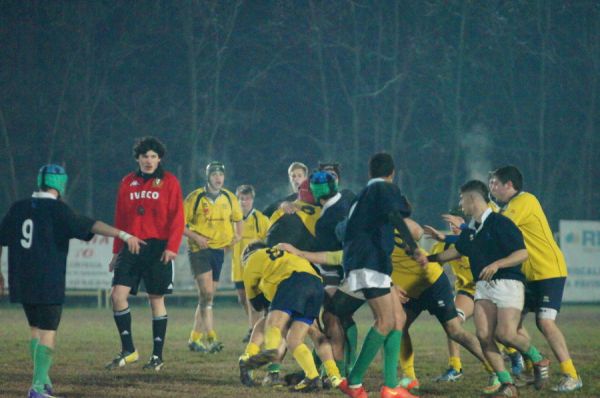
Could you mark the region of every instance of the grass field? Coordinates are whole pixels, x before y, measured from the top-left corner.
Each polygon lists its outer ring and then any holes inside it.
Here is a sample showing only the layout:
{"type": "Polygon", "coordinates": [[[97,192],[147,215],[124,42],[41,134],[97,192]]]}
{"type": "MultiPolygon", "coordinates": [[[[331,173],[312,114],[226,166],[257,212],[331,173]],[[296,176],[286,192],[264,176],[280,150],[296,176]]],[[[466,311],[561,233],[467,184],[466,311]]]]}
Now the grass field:
{"type": "MultiPolygon", "coordinates": [[[[284,389],[246,388],[239,383],[237,359],[245,346],[240,342],[247,328],[241,309],[231,303],[216,304],[217,330],[225,344],[224,352],[209,355],[189,352],[186,345],[193,313],[192,307],[169,308],[169,323],[164,357],[165,365],[160,373],[144,371],[140,368],[151,353],[151,324],[149,307],[139,305],[132,308],[134,340],[142,358],[140,362],[116,371],[105,371],[104,366],[119,350],[118,338],[110,310],[66,307],[59,330],[57,349],[51,374],[57,394],[66,397],[240,397],[248,398],[297,396],[284,389]]],[[[482,367],[465,353],[463,357],[465,376],[461,381],[449,384],[430,381],[446,367],[447,356],[444,334],[434,318],[425,313],[415,324],[411,334],[415,345],[417,374],[420,379],[423,397],[477,397],[479,389],[487,379],[482,367]]],[[[576,365],[584,381],[584,390],[570,397],[600,397],[600,306],[564,306],[560,321],[576,365]]],[[[3,304],[0,308],[1,317],[0,336],[0,397],[25,397],[31,382],[31,364],[28,351],[28,330],[25,317],[20,307],[3,304]]],[[[381,362],[378,358],[368,373],[365,384],[375,398],[381,382],[381,362]]],[[[358,314],[360,337],[370,325],[370,313],[364,307],[358,314]]],[[[520,389],[521,397],[534,397],[558,395],[547,389],[539,392],[529,388],[520,389]]],[[[540,349],[547,354],[549,350],[529,318],[527,325],[540,349]]],[[[558,368],[554,356],[550,355],[552,361],[551,385],[558,381],[558,368]]],[[[283,372],[298,369],[293,360],[288,357],[284,363],[283,372]]],[[[313,396],[343,397],[339,391],[324,391],[313,396]]],[[[472,322],[468,321],[468,329],[473,330],[472,322]]]]}

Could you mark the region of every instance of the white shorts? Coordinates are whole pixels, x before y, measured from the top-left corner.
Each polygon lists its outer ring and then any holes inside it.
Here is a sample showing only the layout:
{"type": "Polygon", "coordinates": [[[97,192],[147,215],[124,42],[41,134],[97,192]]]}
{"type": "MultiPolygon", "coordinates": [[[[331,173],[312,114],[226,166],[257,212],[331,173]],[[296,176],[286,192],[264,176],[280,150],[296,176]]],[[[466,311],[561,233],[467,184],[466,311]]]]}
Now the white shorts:
{"type": "Polygon", "coordinates": [[[349,286],[347,277],[338,288],[338,290],[342,291],[342,292],[351,297],[361,300],[366,301],[366,299],[362,291],[352,291],[349,286]]]}
{"type": "Polygon", "coordinates": [[[494,303],[499,308],[514,308],[519,310],[523,310],[524,304],[525,289],[523,283],[517,280],[507,279],[499,279],[488,282],[486,281],[477,281],[474,300],[488,300],[494,303]]]}
{"type": "Polygon", "coordinates": [[[350,271],[346,279],[347,285],[350,291],[355,292],[362,289],[375,288],[390,288],[392,284],[392,280],[390,276],[386,274],[366,268],[359,269],[350,271]]]}

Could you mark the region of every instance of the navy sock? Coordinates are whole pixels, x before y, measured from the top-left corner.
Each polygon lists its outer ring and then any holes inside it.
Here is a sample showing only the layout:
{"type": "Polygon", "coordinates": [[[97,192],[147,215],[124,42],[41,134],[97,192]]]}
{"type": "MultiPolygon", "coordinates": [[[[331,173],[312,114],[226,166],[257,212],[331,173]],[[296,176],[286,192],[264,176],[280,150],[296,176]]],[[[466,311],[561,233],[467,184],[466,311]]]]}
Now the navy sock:
{"type": "Polygon", "coordinates": [[[135,351],[132,335],[131,328],[131,318],[130,309],[126,308],[125,310],[119,311],[114,312],[114,317],[121,341],[122,347],[122,351],[131,353],[135,351]]]}
{"type": "Polygon", "coordinates": [[[166,333],[168,317],[167,314],[162,316],[154,317],[152,322],[153,338],[153,355],[157,356],[162,359],[162,354],[166,333]]]}

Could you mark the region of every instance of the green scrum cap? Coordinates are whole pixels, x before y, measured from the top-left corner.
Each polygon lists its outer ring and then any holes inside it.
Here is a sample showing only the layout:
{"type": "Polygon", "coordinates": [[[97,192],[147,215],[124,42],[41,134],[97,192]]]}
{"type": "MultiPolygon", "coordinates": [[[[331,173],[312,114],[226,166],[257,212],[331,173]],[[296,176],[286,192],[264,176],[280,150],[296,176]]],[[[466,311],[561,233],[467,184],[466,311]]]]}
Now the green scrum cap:
{"type": "Polygon", "coordinates": [[[65,192],[68,179],[68,177],[64,168],[58,165],[54,164],[48,164],[41,167],[38,173],[37,180],[38,188],[43,190],[45,189],[52,188],[58,191],[61,196],[63,196],[65,192]]]}
{"type": "Polygon", "coordinates": [[[334,196],[338,191],[338,184],[336,179],[332,173],[325,171],[320,171],[313,173],[310,177],[310,190],[312,191],[313,195],[317,201],[323,198],[328,198],[334,196]]]}

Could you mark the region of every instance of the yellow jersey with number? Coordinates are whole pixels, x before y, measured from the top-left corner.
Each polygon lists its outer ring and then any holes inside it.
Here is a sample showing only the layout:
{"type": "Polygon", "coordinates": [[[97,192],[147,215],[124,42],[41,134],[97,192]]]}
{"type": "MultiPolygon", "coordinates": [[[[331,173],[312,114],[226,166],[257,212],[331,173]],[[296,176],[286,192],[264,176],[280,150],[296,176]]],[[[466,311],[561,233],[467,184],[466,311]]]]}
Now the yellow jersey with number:
{"type": "Polygon", "coordinates": [[[249,299],[253,299],[262,293],[268,301],[272,301],[277,291],[279,284],[290,277],[295,272],[304,272],[315,276],[322,280],[319,274],[307,260],[287,252],[279,250],[275,248],[260,249],[251,254],[244,267],[243,279],[246,295],[249,299]]]}
{"type": "MultiPolygon", "coordinates": [[[[475,292],[475,285],[468,258],[469,257],[464,256],[448,262],[451,267],[453,273],[456,277],[454,287],[456,292],[460,291],[464,291],[474,296],[475,292]]],[[[438,242],[433,245],[431,250],[433,254],[441,253],[447,249],[445,242],[438,242]]],[[[453,244],[447,246],[452,248],[453,244]]]]}
{"type": "Polygon", "coordinates": [[[529,256],[522,266],[522,270],[528,281],[534,281],[567,276],[567,268],[563,254],[556,243],[544,212],[539,202],[535,196],[526,192],[520,192],[509,201],[500,211],[503,215],[511,219],[517,226],[521,230],[529,256]]]}
{"type": "MultiPolygon", "coordinates": [[[[207,193],[205,188],[199,188],[188,195],[184,201],[184,205],[185,221],[188,229],[201,235],[208,238],[208,247],[214,249],[219,249],[230,245],[234,237],[234,227],[232,223],[242,221],[243,215],[238,199],[233,193],[226,189],[222,189],[218,196],[213,201],[207,193]]],[[[195,252],[200,250],[197,244],[192,240],[188,238],[188,246],[190,251],[195,252]]]]}
{"type": "Polygon", "coordinates": [[[232,246],[232,282],[241,282],[242,280],[243,270],[241,258],[244,250],[249,243],[258,240],[264,240],[270,225],[269,219],[259,210],[253,209],[243,219],[243,224],[242,239],[232,246]]]}
{"type": "MultiPolygon", "coordinates": [[[[419,297],[422,293],[426,289],[436,282],[443,272],[442,267],[437,263],[430,262],[424,268],[410,256],[405,252],[405,244],[395,230],[395,246],[391,256],[392,264],[392,273],[391,277],[394,284],[406,291],[408,296],[415,299],[419,297]]],[[[427,254],[425,250],[421,250],[427,254]]]]}

